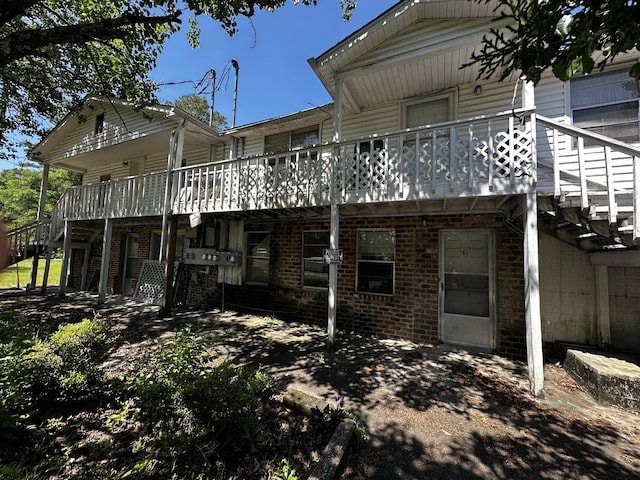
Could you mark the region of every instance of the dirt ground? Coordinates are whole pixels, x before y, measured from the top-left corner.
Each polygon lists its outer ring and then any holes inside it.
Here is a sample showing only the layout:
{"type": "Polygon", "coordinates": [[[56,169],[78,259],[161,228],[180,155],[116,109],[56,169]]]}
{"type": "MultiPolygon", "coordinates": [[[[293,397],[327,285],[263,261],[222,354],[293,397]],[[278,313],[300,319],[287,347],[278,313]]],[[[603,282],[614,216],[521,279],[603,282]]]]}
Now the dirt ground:
{"type": "Polygon", "coordinates": [[[469,351],[442,345],[420,345],[409,342],[376,339],[339,331],[336,352],[326,353],[324,329],[303,324],[287,323],[272,318],[217,311],[201,312],[176,310],[170,318],[158,319],[157,307],[138,304],[110,296],[104,305],[97,306],[97,296],[74,293],[61,300],[53,296],[29,295],[1,292],[0,310],[14,309],[40,316],[42,322],[58,322],[68,318],[91,318],[96,314],[114,323],[121,331],[121,340],[110,361],[126,362],[132,350],[185,324],[198,325],[218,339],[218,354],[236,363],[257,366],[279,378],[285,388],[304,392],[319,399],[319,403],[335,403],[341,394],[345,397],[345,407],[357,413],[369,429],[370,446],[353,459],[343,478],[392,479],[613,479],[640,478],[640,416],[638,412],[599,405],[556,364],[545,364],[545,398],[534,398],[529,394],[526,364],[510,361],[493,354],[469,351]]]}

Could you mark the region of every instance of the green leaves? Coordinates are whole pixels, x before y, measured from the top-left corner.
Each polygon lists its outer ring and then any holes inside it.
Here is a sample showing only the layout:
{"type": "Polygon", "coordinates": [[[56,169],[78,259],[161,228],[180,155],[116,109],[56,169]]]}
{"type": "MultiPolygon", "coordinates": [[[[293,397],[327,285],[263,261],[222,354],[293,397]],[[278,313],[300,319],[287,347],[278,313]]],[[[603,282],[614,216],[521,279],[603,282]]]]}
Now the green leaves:
{"type": "MultiPolygon", "coordinates": [[[[549,69],[561,80],[566,80],[577,74],[588,74],[596,68],[602,68],[617,56],[640,46],[640,7],[637,2],[603,1],[588,0],[577,2],[570,0],[499,0],[498,10],[504,12],[502,18],[512,21],[511,26],[505,29],[496,29],[483,39],[480,52],[473,54],[469,65],[479,63],[481,77],[487,78],[496,76],[502,80],[515,72],[523,74],[526,79],[536,83],[540,80],[542,73],[549,69]]],[[[629,74],[638,78],[640,67],[633,66],[629,74]]]]}

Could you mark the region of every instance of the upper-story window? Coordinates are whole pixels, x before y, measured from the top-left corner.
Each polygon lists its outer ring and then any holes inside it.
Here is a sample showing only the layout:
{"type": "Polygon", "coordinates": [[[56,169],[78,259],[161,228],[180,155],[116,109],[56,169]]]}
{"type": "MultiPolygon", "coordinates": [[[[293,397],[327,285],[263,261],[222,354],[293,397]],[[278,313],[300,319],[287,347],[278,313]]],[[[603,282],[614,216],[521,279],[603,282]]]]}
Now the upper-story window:
{"type": "Polygon", "coordinates": [[[96,135],[101,134],[104,130],[104,126],[105,114],[103,113],[98,113],[95,118],[94,131],[94,135],[96,135]]]}
{"type": "Polygon", "coordinates": [[[452,119],[452,106],[453,100],[451,95],[444,95],[446,96],[436,97],[406,104],[404,118],[405,128],[411,128],[439,123],[446,122],[452,119]]]}
{"type": "Polygon", "coordinates": [[[316,125],[310,127],[306,127],[294,130],[266,136],[265,139],[265,144],[264,153],[278,153],[287,151],[292,149],[304,147],[320,143],[319,142],[319,127],[316,125]]]}
{"type": "Polygon", "coordinates": [[[621,141],[632,142],[640,142],[639,118],[640,82],[630,77],[627,70],[618,70],[613,72],[576,78],[570,81],[570,90],[571,108],[574,125],[621,141]]]}

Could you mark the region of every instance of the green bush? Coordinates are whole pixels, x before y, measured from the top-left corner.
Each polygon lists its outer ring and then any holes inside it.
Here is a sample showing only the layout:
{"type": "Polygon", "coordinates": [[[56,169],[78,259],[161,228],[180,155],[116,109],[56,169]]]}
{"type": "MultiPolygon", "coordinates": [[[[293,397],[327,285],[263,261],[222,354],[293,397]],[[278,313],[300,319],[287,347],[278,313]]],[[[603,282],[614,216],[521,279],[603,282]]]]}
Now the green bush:
{"type": "Polygon", "coordinates": [[[147,432],[145,438],[147,454],[171,460],[173,467],[188,473],[192,465],[202,464],[203,458],[213,470],[222,468],[218,462],[222,459],[235,459],[240,462],[243,454],[249,454],[269,442],[266,428],[260,421],[261,405],[271,397],[275,387],[274,380],[265,374],[246,368],[234,367],[226,362],[212,367],[211,341],[199,336],[188,328],[176,333],[170,341],[156,344],[149,354],[138,363],[136,375],[125,379],[126,388],[133,399],[135,407],[126,409],[144,417],[154,426],[152,432],[147,432]]]}
{"type": "Polygon", "coordinates": [[[19,405],[23,407],[34,406],[45,401],[58,400],[76,400],[84,398],[91,394],[93,388],[100,384],[102,374],[99,365],[112,343],[114,337],[108,324],[101,320],[85,319],[78,323],[62,325],[46,340],[35,339],[30,346],[11,358],[7,364],[8,380],[11,385],[18,386],[21,393],[20,396],[14,395],[14,408],[19,405]]]}

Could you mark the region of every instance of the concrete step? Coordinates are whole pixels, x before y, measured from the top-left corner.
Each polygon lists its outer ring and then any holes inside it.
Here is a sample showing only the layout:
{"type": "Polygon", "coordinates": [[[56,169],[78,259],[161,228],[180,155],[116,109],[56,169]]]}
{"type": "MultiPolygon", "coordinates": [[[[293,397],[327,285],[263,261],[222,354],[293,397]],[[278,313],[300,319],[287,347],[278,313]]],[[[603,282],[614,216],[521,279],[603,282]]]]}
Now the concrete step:
{"type": "Polygon", "coordinates": [[[636,358],[629,355],[572,349],[568,349],[564,363],[565,370],[579,382],[599,403],[610,405],[616,405],[634,409],[640,411],[640,364],[636,358]]]}

